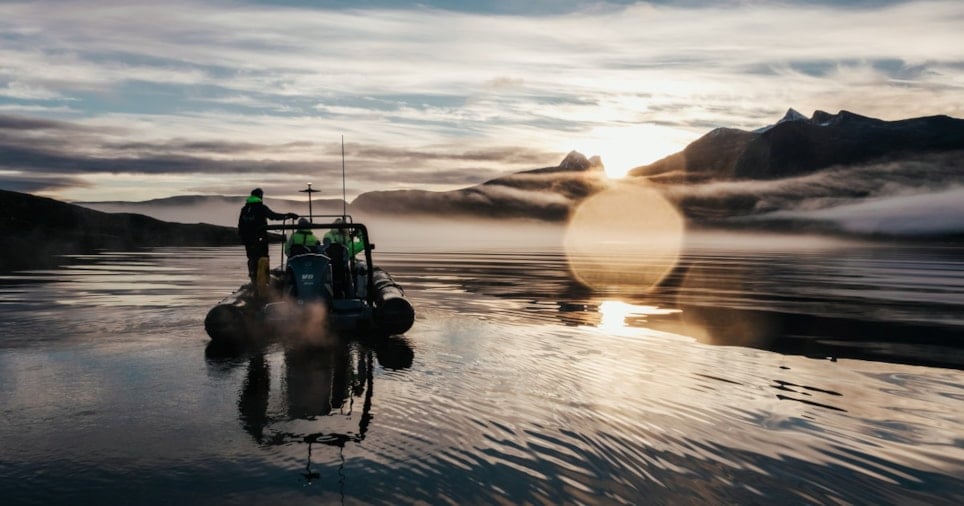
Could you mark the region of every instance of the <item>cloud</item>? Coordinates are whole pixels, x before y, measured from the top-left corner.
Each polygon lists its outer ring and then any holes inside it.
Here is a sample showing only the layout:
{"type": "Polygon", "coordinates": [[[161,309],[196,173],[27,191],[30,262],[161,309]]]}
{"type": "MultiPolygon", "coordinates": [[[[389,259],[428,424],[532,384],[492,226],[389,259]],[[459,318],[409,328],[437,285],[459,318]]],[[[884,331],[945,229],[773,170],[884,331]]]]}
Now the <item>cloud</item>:
{"type": "Polygon", "coordinates": [[[807,220],[831,222],[839,225],[842,229],[854,232],[871,234],[910,235],[953,233],[959,234],[964,233],[964,186],[957,186],[943,190],[907,195],[890,196],[846,203],[837,206],[805,211],[781,211],[762,216],[760,218],[789,218],[797,220],[807,220]]]}
{"type": "Polygon", "coordinates": [[[35,193],[39,194],[56,192],[60,190],[89,187],[89,183],[78,177],[59,175],[30,174],[19,171],[0,170],[0,188],[7,190],[25,193],[35,193]]]}
{"type": "Polygon", "coordinates": [[[958,151],[917,156],[911,159],[854,166],[829,168],[803,176],[773,180],[749,181],[719,181],[700,184],[664,186],[664,194],[686,210],[686,214],[697,219],[728,222],[783,220],[832,223],[842,229],[862,233],[910,234],[964,232],[964,157],[964,153],[958,151]]]}
{"type": "MultiPolygon", "coordinates": [[[[206,193],[244,194],[253,186],[264,186],[267,174],[275,183],[283,182],[293,194],[307,179],[322,185],[324,180],[341,182],[341,145],[335,142],[319,143],[300,141],[273,143],[215,141],[175,138],[159,142],[115,140],[129,138],[125,130],[59,120],[0,115],[0,170],[5,170],[3,179],[11,190],[18,178],[25,178],[15,187],[30,191],[44,190],[49,194],[75,185],[88,190],[95,185],[94,180],[108,174],[155,176],[154,183],[180,184],[182,194],[189,189],[206,193]],[[209,181],[202,184],[207,179],[221,179],[221,186],[209,181]],[[226,175],[239,176],[225,182],[226,175]],[[59,177],[62,183],[50,184],[59,177]],[[199,184],[189,184],[192,178],[199,184]]],[[[417,149],[390,148],[356,143],[346,143],[347,169],[351,187],[349,197],[356,195],[366,186],[384,184],[385,172],[392,172],[391,187],[433,187],[449,189],[477,184],[501,175],[503,166],[530,166],[552,156],[518,147],[467,149],[463,146],[440,145],[417,149]]],[[[107,200],[119,197],[81,197],[80,200],[107,200]]],[[[128,188],[122,191],[129,198],[140,194],[128,188]]],[[[144,187],[156,186],[145,179],[144,187]]]]}
{"type": "Polygon", "coordinates": [[[33,86],[24,84],[17,81],[11,81],[4,87],[0,88],[0,96],[3,96],[16,99],[31,100],[49,100],[63,98],[60,94],[41,87],[33,86]]]}
{"type": "MultiPolygon", "coordinates": [[[[569,149],[578,149],[597,132],[642,125],[691,134],[693,140],[715,126],[751,129],[770,123],[791,105],[800,110],[852,110],[887,120],[941,113],[964,117],[961,95],[964,52],[958,37],[964,5],[955,1],[814,3],[704,2],[603,3],[563,2],[460,4],[434,1],[409,9],[386,2],[320,7],[179,0],[162,4],[143,2],[2,3],[0,9],[0,111],[15,111],[113,131],[96,137],[66,139],[83,161],[145,157],[151,174],[167,166],[186,171],[181,162],[225,171],[235,157],[255,171],[273,165],[247,161],[262,156],[292,171],[315,164],[338,163],[312,150],[340,137],[371,148],[374,157],[356,163],[373,175],[366,189],[395,188],[433,171],[463,170],[474,180],[474,171],[509,172],[556,163],[569,149]],[[386,165],[377,177],[375,148],[409,154],[407,171],[386,165]],[[521,145],[527,155],[498,156],[521,145]],[[491,158],[477,159],[473,153],[493,153],[491,158]]],[[[50,153],[54,148],[32,146],[35,151],[50,153]]]]}
{"type": "Polygon", "coordinates": [[[22,131],[31,130],[76,130],[78,127],[67,122],[37,118],[10,116],[4,115],[0,117],[0,130],[22,131]]]}

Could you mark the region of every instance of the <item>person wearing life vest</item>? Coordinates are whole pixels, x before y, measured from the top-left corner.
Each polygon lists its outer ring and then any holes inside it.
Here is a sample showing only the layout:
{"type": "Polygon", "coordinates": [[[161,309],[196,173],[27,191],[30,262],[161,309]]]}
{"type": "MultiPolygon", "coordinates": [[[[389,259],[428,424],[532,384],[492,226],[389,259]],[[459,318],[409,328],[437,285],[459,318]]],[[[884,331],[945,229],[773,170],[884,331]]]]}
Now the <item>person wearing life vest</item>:
{"type": "Polygon", "coordinates": [[[308,227],[310,224],[309,220],[302,218],[298,222],[298,228],[291,236],[286,244],[285,249],[286,253],[290,256],[295,256],[308,253],[318,252],[320,243],[318,239],[308,227]]]}
{"type": "Polygon", "coordinates": [[[255,281],[259,259],[268,257],[268,234],[266,228],[268,219],[274,220],[293,219],[298,218],[298,214],[290,213],[275,213],[263,203],[263,189],[257,188],[252,191],[239,215],[238,232],[241,240],[245,247],[246,251],[249,276],[253,282],[255,281]]]}
{"type": "MultiPolygon", "coordinates": [[[[352,295],[352,275],[356,267],[355,255],[364,250],[364,243],[362,239],[349,234],[348,229],[340,228],[332,228],[323,236],[324,252],[331,259],[332,273],[332,288],[335,297],[346,297],[352,295]]],[[[333,223],[338,224],[345,222],[339,218],[333,223]]]]}
{"type": "MultiPolygon", "coordinates": [[[[333,228],[324,235],[323,240],[325,247],[333,243],[343,245],[347,251],[348,257],[352,258],[358,253],[364,250],[364,244],[361,238],[349,236],[347,229],[333,228]]],[[[337,218],[334,223],[343,223],[343,219],[337,218]]]]}

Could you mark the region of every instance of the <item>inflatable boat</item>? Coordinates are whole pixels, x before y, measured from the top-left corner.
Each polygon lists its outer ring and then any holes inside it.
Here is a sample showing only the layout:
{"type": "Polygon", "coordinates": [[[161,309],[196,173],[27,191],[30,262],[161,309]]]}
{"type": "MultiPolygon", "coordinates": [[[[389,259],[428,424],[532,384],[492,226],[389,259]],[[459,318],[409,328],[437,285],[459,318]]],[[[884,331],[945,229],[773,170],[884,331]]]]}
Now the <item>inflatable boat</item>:
{"type": "Polygon", "coordinates": [[[284,241],[289,231],[326,229],[325,241],[314,245],[291,246],[290,256],[282,254],[282,265],[273,269],[269,268],[267,256],[260,260],[255,280],[242,286],[210,309],[204,321],[205,330],[214,342],[248,342],[272,335],[278,336],[302,333],[335,333],[358,332],[375,333],[388,336],[402,334],[410,329],[414,322],[415,313],[403,290],[386,271],[374,265],[367,226],[353,221],[350,215],[311,216],[309,212],[310,223],[285,223],[265,227],[270,231],[280,232],[284,241]],[[314,223],[315,218],[332,220],[326,223],[314,223]]]}

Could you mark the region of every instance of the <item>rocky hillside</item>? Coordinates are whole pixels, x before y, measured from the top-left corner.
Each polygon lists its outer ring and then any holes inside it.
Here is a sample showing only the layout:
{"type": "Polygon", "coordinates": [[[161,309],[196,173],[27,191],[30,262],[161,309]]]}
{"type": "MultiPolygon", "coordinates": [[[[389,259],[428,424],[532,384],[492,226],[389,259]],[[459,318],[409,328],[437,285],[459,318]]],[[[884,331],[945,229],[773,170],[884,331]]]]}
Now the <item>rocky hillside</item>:
{"type": "Polygon", "coordinates": [[[651,164],[634,169],[629,175],[647,177],[656,182],[700,182],[708,180],[752,180],[785,178],[811,173],[824,168],[903,159],[941,152],[964,149],[964,120],[941,115],[893,121],[884,121],[844,111],[834,114],[817,111],[809,119],[791,108],[784,117],[775,124],[752,132],[725,128],[714,129],[689,145],[682,151],[651,164]]]}

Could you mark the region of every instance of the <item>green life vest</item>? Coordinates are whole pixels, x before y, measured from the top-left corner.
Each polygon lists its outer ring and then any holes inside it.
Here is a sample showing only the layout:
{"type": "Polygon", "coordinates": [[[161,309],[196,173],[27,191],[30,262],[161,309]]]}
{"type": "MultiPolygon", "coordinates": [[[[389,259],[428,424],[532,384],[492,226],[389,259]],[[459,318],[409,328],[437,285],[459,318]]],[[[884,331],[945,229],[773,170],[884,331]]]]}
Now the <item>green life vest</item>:
{"type": "Polygon", "coordinates": [[[350,238],[344,231],[338,230],[331,230],[325,234],[325,238],[328,242],[342,244],[348,251],[348,255],[351,257],[364,250],[364,245],[362,240],[358,237],[350,238]]]}
{"type": "Polygon", "coordinates": [[[309,230],[296,230],[292,235],[286,245],[286,253],[290,255],[293,246],[302,246],[310,250],[311,249],[319,244],[320,242],[316,236],[309,230]]]}

